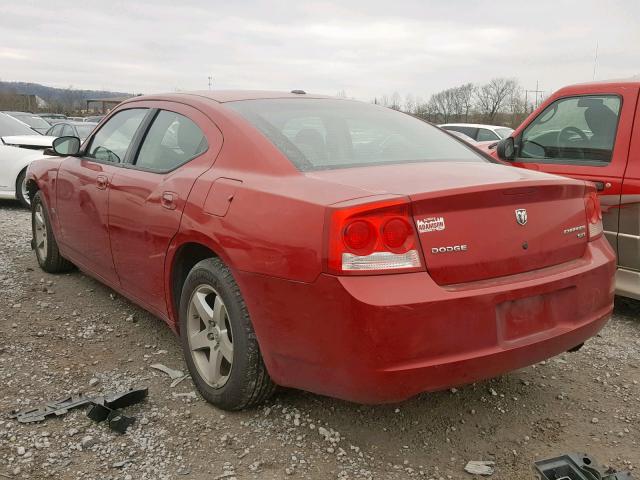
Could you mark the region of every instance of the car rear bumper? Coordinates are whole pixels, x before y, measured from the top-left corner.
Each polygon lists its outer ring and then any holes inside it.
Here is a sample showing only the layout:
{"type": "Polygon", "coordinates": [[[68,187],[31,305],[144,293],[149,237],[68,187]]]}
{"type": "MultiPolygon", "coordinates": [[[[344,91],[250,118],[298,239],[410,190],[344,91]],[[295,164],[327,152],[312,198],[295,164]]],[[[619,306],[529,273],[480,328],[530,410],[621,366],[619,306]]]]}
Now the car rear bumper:
{"type": "Polygon", "coordinates": [[[15,190],[0,190],[0,199],[14,199],[15,201],[16,197],[17,199],[15,190]]]}
{"type": "Polygon", "coordinates": [[[312,285],[246,273],[239,273],[239,279],[269,372],[276,383],[361,403],[381,403],[399,401],[424,391],[434,391],[491,377],[541,361],[579,345],[594,335],[605,325],[613,310],[615,259],[613,251],[603,238],[589,244],[582,258],[560,265],[509,277],[445,287],[435,284],[426,273],[392,275],[340,277],[320,275],[312,285]]]}

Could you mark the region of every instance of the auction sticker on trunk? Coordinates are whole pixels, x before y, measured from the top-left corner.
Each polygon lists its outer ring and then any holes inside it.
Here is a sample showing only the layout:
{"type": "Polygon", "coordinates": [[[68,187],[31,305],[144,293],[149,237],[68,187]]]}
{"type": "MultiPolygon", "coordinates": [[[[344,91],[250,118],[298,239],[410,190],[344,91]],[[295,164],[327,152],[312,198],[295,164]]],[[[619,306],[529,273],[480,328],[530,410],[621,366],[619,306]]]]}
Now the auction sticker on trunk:
{"type": "Polygon", "coordinates": [[[416,221],[417,226],[419,233],[425,233],[435,231],[441,231],[445,230],[445,224],[444,217],[429,217],[421,220],[420,219],[416,221]]]}

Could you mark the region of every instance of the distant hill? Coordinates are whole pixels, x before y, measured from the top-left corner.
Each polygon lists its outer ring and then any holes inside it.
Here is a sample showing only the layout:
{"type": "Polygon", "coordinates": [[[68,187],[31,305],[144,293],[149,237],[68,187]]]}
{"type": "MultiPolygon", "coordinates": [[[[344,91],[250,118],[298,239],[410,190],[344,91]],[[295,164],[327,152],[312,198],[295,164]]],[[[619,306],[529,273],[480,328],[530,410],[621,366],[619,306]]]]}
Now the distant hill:
{"type": "Polygon", "coordinates": [[[66,111],[84,108],[86,99],[91,99],[132,96],[132,94],[124,92],[116,92],[97,90],[90,90],[74,89],[73,87],[65,88],[60,88],[50,87],[36,83],[20,82],[10,82],[0,81],[0,94],[9,94],[34,95],[42,99],[54,110],[64,109],[66,111]]]}

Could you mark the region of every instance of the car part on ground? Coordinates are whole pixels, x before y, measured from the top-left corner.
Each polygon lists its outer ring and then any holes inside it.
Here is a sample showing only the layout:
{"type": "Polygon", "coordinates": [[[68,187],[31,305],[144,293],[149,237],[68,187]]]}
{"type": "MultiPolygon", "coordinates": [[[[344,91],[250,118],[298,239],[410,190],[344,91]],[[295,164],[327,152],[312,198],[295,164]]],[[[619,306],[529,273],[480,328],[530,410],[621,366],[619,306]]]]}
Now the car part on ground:
{"type": "Polygon", "coordinates": [[[15,419],[21,423],[28,423],[44,421],[51,416],[58,416],[65,415],[70,410],[90,405],[91,399],[81,394],[77,394],[55,401],[48,402],[42,406],[30,408],[25,410],[16,410],[9,413],[9,418],[15,419]]]}
{"type": "Polygon", "coordinates": [[[553,458],[534,462],[533,469],[537,476],[537,480],[634,480],[630,471],[617,471],[611,468],[605,469],[600,466],[593,457],[583,453],[575,453],[571,454],[566,454],[553,458]]]}
{"type": "Polygon", "coordinates": [[[121,409],[142,402],[148,395],[148,388],[144,387],[98,397],[88,397],[82,394],[75,394],[57,401],[47,402],[43,405],[23,410],[10,412],[9,417],[21,423],[31,423],[45,421],[48,417],[64,415],[73,409],[80,408],[91,405],[87,416],[97,422],[108,420],[110,428],[121,433],[135,420],[131,417],[126,417],[117,411],[121,409]]]}
{"type": "Polygon", "coordinates": [[[128,406],[142,402],[148,395],[148,388],[142,388],[138,389],[133,389],[122,393],[96,398],[91,400],[91,405],[87,413],[87,417],[97,422],[107,421],[109,428],[119,433],[125,433],[127,428],[135,422],[135,418],[123,415],[119,410],[128,406]]]}

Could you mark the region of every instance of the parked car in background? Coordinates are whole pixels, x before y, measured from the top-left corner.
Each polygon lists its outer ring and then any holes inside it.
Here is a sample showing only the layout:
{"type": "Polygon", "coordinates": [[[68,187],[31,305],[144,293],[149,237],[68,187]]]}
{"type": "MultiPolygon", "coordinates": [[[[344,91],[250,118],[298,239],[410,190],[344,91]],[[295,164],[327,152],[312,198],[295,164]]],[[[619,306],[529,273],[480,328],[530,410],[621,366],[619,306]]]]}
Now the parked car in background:
{"type": "Polygon", "coordinates": [[[26,112],[6,111],[4,113],[13,117],[28,125],[32,130],[40,134],[45,134],[48,129],[49,129],[50,125],[47,121],[38,115],[26,112]]]}
{"type": "Polygon", "coordinates": [[[498,141],[509,136],[513,132],[512,128],[500,126],[479,124],[463,123],[449,123],[438,125],[442,128],[447,130],[461,132],[474,140],[479,142],[490,141],[498,141]]]}
{"type": "Polygon", "coordinates": [[[640,81],[634,79],[626,81],[607,81],[574,85],[563,88],[554,93],[515,130],[511,136],[499,143],[494,155],[516,166],[594,182],[597,187],[602,210],[605,235],[617,253],[618,263],[616,294],[640,300],[640,114],[636,108],[640,89],[640,81]]]}
{"type": "Polygon", "coordinates": [[[204,398],[223,409],[241,409],[265,400],[278,384],[363,403],[397,402],[423,391],[438,390],[495,376],[579,347],[605,325],[613,309],[614,252],[604,238],[594,185],[581,181],[503,166],[435,127],[409,115],[376,105],[299,93],[214,91],[134,97],[118,105],[82,145],[76,137],[58,137],[53,144],[58,156],[30,164],[27,187],[32,200],[33,243],[38,263],[46,272],[63,272],[74,264],[158,316],[179,333],[190,374],[204,398]]]}
{"type": "Polygon", "coordinates": [[[26,188],[26,167],[32,161],[43,157],[43,150],[52,146],[53,138],[38,134],[25,124],[9,115],[0,112],[0,199],[17,199],[25,206],[29,206],[30,200],[26,188]]]}
{"type": "Polygon", "coordinates": [[[106,116],[104,115],[91,115],[93,116],[88,116],[83,118],[83,121],[86,122],[98,123],[106,116]]]}
{"type": "Polygon", "coordinates": [[[40,113],[36,115],[38,115],[46,120],[51,124],[61,120],[66,120],[67,118],[66,116],[62,114],[50,113],[40,113]]]}
{"type": "Polygon", "coordinates": [[[46,133],[47,135],[56,137],[67,136],[73,136],[77,137],[82,141],[84,141],[94,129],[97,123],[64,121],[56,124],[49,129],[46,133]]]}

